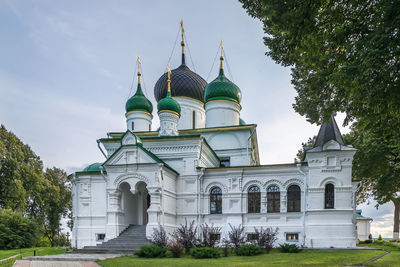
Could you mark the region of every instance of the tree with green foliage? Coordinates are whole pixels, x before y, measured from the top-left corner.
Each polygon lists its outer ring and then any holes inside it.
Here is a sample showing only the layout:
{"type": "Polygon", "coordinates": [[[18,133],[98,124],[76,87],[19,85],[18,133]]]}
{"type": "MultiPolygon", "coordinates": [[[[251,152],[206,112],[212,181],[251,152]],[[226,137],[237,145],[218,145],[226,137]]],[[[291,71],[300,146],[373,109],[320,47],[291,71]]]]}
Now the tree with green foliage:
{"type": "Polygon", "coordinates": [[[39,231],[49,239],[52,245],[56,245],[60,230],[60,218],[68,216],[71,210],[71,183],[63,170],[57,168],[47,169],[43,172],[43,164],[39,157],[33,152],[29,146],[25,144],[16,136],[11,132],[7,131],[5,127],[1,124],[0,129],[0,209],[9,209],[20,212],[34,220],[39,225],[39,231]]]}
{"type": "Polygon", "coordinates": [[[34,221],[29,218],[24,216],[21,212],[15,212],[10,209],[0,209],[0,249],[9,249],[26,248],[34,246],[38,240],[38,226],[34,221]]]}
{"type": "Polygon", "coordinates": [[[353,133],[347,139],[359,150],[354,159],[354,177],[363,181],[362,196],[366,196],[365,192],[372,192],[379,204],[391,201],[395,204],[394,238],[398,239],[398,227],[400,204],[399,192],[400,146],[400,61],[400,2],[395,0],[353,0],[345,1],[309,0],[305,1],[255,0],[239,0],[250,16],[260,19],[264,26],[264,43],[269,48],[268,55],[279,64],[292,67],[292,83],[298,94],[295,99],[294,109],[313,123],[328,121],[331,115],[341,111],[346,114],[345,125],[352,124],[353,133]]]}

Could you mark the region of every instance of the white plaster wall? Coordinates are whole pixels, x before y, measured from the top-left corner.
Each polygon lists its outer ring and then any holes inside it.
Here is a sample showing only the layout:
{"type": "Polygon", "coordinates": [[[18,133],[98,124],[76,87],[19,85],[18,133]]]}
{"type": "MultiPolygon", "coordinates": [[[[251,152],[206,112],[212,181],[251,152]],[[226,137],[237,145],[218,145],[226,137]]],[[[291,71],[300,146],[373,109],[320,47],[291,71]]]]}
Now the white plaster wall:
{"type": "Polygon", "coordinates": [[[205,114],[204,105],[201,101],[186,97],[172,97],[181,105],[181,116],[178,125],[178,130],[187,129],[193,129],[193,111],[195,115],[195,127],[196,129],[205,127],[206,116],[205,114]]]}
{"type": "Polygon", "coordinates": [[[127,113],[126,112],[127,129],[133,132],[135,132],[150,131],[151,129],[152,120],[152,116],[151,114],[139,111],[132,111],[127,113]],[[134,128],[132,128],[132,122],[134,122],[134,128]]]}
{"type": "Polygon", "coordinates": [[[361,220],[357,220],[357,229],[358,239],[363,240],[361,241],[370,239],[369,238],[370,230],[370,220],[367,220],[363,219],[361,220]]]}
{"type": "Polygon", "coordinates": [[[206,128],[215,127],[228,126],[239,125],[240,113],[241,108],[240,104],[234,102],[222,100],[216,100],[214,101],[210,101],[205,104],[206,116],[206,128]]]}

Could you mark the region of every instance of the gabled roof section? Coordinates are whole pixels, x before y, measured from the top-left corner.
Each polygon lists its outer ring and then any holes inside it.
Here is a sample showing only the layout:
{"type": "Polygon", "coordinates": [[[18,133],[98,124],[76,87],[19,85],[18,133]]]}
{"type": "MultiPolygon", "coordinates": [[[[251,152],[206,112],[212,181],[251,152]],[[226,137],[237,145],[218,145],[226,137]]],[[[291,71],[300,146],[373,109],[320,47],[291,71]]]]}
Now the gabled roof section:
{"type": "Polygon", "coordinates": [[[328,142],[328,141],[333,140],[337,142],[341,145],[345,145],[344,142],[343,138],[338,127],[336,122],[333,115],[332,117],[331,115],[330,122],[328,123],[323,123],[320,128],[314,147],[321,147],[328,142]]]}
{"type": "Polygon", "coordinates": [[[108,158],[101,166],[103,166],[110,162],[115,156],[117,154],[124,148],[129,147],[137,147],[146,154],[157,163],[161,163],[162,164],[176,174],[179,175],[179,173],[166,163],[151,152],[143,147],[142,143],[139,137],[136,137],[132,132],[128,131],[122,136],[121,141],[121,146],[111,155],[108,158]],[[135,136],[137,139],[134,141],[129,139],[132,139],[132,136],[135,136]],[[140,142],[136,140],[138,140],[139,138],[140,142]],[[136,143],[131,143],[134,142],[136,143]]]}

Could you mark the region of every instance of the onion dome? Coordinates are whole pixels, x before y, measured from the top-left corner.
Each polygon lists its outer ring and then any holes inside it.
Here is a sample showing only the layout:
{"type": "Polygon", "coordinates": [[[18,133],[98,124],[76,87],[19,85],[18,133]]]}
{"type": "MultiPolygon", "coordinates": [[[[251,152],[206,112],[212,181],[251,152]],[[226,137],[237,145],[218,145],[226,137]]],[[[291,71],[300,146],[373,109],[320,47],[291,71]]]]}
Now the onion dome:
{"type": "MultiPolygon", "coordinates": [[[[207,83],[201,76],[190,70],[188,66],[185,63],[185,55],[184,51],[185,43],[183,37],[183,25],[181,21],[182,33],[182,39],[181,43],[182,49],[182,58],[181,65],[177,68],[172,71],[171,76],[171,80],[173,87],[172,96],[177,97],[187,97],[195,99],[204,102],[203,97],[204,93],[204,89],[207,83]]],[[[155,85],[154,90],[154,95],[157,102],[161,99],[166,97],[167,93],[167,75],[165,72],[158,80],[155,85]]]]}
{"type": "Polygon", "coordinates": [[[163,112],[169,112],[177,114],[179,117],[180,115],[181,109],[180,105],[177,101],[172,98],[171,93],[170,87],[171,79],[170,81],[171,73],[168,66],[167,79],[167,92],[166,97],[163,98],[159,101],[158,102],[157,109],[158,107],[158,113],[163,112]]]}
{"type": "Polygon", "coordinates": [[[142,73],[138,72],[138,84],[136,93],[130,98],[128,100],[125,107],[126,111],[126,112],[137,111],[143,111],[151,114],[153,110],[153,106],[151,102],[145,97],[141,88],[140,79],[141,74],[142,73]]]}
{"type": "Polygon", "coordinates": [[[241,100],[241,91],[238,86],[237,86],[232,82],[224,75],[223,62],[223,56],[220,57],[221,65],[218,77],[206,86],[204,92],[204,101],[207,102],[214,100],[225,100],[235,102],[239,104],[241,100]]]}

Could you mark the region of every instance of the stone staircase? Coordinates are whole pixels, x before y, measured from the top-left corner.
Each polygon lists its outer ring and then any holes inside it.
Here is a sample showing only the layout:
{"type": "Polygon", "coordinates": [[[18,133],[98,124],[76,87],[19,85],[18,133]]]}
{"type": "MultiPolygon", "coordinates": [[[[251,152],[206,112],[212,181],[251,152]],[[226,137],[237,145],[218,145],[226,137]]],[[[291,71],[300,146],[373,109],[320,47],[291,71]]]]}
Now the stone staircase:
{"type": "Polygon", "coordinates": [[[118,237],[114,238],[102,243],[95,246],[85,246],[84,248],[73,251],[76,253],[95,254],[131,254],[135,251],[139,249],[143,245],[150,244],[150,241],[146,239],[146,225],[129,225],[118,237]]]}

